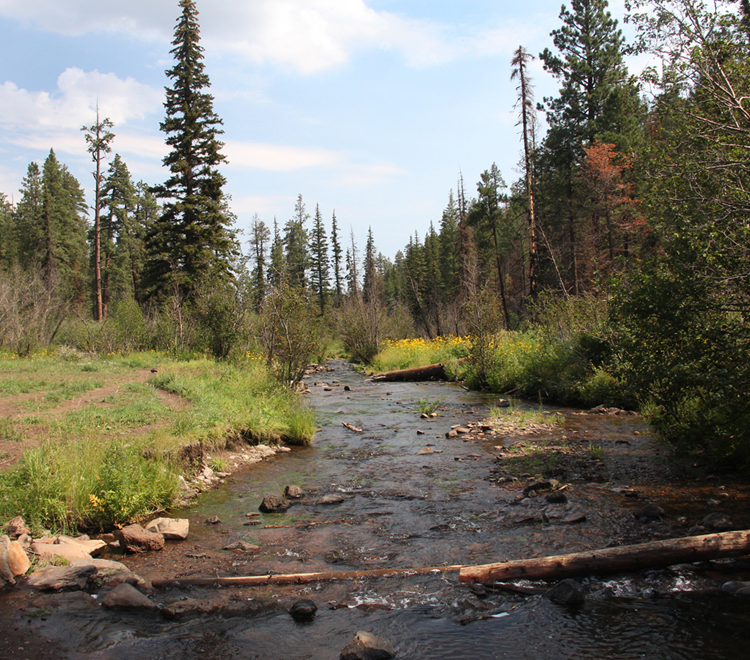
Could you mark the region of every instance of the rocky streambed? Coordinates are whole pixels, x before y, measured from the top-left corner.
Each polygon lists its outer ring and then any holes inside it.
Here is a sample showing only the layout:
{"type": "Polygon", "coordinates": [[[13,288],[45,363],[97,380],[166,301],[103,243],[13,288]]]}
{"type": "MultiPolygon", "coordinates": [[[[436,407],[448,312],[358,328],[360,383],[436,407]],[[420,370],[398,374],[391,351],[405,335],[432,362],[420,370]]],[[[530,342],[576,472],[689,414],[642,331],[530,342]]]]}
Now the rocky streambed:
{"type": "Polygon", "coordinates": [[[546,658],[573,657],[740,658],[749,639],[750,600],[722,590],[724,583],[750,581],[750,566],[743,560],[726,560],[604,579],[581,579],[575,607],[545,596],[550,584],[515,583],[510,589],[460,584],[456,573],[444,570],[385,578],[364,577],[310,583],[213,588],[174,583],[149,589],[149,583],[177,579],[439,567],[545,556],[750,526],[748,486],[673,460],[668,450],[657,445],[639,416],[616,410],[574,411],[517,403],[497,409],[497,397],[479,395],[447,383],[371,383],[342,363],[334,363],[330,371],[310,376],[309,403],[316,408],[320,428],[313,447],[292,450],[225,476],[222,486],[200,496],[192,507],[169,514],[191,524],[186,540],[168,541],[162,551],[130,554],[109,547],[103,557],[119,562],[138,578],[122,580],[148,601],[123,608],[108,576],[90,572],[79,591],[38,591],[24,582],[0,592],[0,654],[9,657],[134,658],[338,658],[360,631],[389,642],[397,658],[546,658]],[[296,617],[289,613],[299,601],[313,601],[312,615],[296,617]],[[278,498],[282,509],[259,510],[264,498],[278,498]]]}

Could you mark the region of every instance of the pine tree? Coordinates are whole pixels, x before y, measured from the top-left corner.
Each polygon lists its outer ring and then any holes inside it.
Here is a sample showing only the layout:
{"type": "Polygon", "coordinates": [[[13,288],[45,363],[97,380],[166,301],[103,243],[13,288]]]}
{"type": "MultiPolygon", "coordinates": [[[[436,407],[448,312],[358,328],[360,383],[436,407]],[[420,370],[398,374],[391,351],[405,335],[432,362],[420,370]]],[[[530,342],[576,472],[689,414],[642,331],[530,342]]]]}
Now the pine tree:
{"type": "Polygon", "coordinates": [[[95,317],[97,321],[103,320],[105,313],[105,304],[103,299],[102,282],[101,226],[100,217],[102,206],[102,188],[104,181],[104,175],[102,171],[102,163],[111,150],[110,144],[115,136],[110,130],[114,125],[109,118],[100,119],[98,104],[96,123],[89,127],[84,126],[80,129],[85,132],[85,138],[96,169],[93,174],[95,183],[94,192],[95,197],[94,210],[93,246],[94,284],[95,310],[95,317]]]}
{"type": "Polygon", "coordinates": [[[368,230],[363,267],[364,272],[363,279],[363,287],[364,299],[367,303],[376,297],[376,281],[377,277],[376,268],[376,258],[373,233],[371,227],[368,230]]]}
{"type": "MultiPolygon", "coordinates": [[[[131,259],[136,248],[135,227],[136,189],[127,166],[118,153],[110,164],[100,197],[103,213],[101,221],[101,294],[103,314],[106,317],[109,304],[115,297],[134,296],[131,259]]],[[[137,248],[142,251],[142,245],[137,248]]]]}
{"type": "Polygon", "coordinates": [[[155,197],[148,186],[141,180],[135,187],[135,204],[131,223],[128,227],[126,248],[130,267],[130,276],[131,288],[134,299],[139,302],[143,301],[142,275],[146,262],[146,240],[151,228],[161,215],[161,209],[155,197]]]}
{"type": "Polygon", "coordinates": [[[4,194],[0,193],[0,269],[6,270],[18,262],[18,238],[15,228],[13,208],[4,194]]]}
{"type": "Polygon", "coordinates": [[[267,246],[271,236],[270,231],[263,221],[255,214],[252,219],[250,230],[250,243],[253,259],[255,264],[251,273],[251,279],[253,294],[253,302],[256,313],[260,313],[266,291],[266,280],[267,276],[266,259],[267,246]]]}
{"type": "Polygon", "coordinates": [[[234,232],[230,229],[233,222],[223,190],[225,179],[217,167],[227,160],[221,152],[223,145],[218,139],[222,122],[213,109],[213,96],[206,91],[210,86],[210,80],[204,69],[196,0],[179,0],[182,13],[175,28],[172,53],[177,62],[166,73],[173,85],[166,88],[166,118],[159,127],[167,135],[166,143],[172,149],[163,161],[172,174],[167,181],[154,189],[158,198],[165,199],[162,217],[153,225],[148,237],[149,258],[145,279],[151,295],[157,294],[168,283],[178,285],[183,296],[192,297],[204,279],[228,281],[233,273],[231,265],[238,253],[234,232]]]}
{"type": "Polygon", "coordinates": [[[27,268],[39,259],[39,249],[43,241],[43,225],[44,201],[42,173],[37,163],[33,162],[28,165],[26,177],[22,180],[21,198],[17,206],[15,217],[16,236],[18,243],[18,249],[19,263],[23,268],[27,268]]]}
{"type": "Polygon", "coordinates": [[[268,275],[268,280],[274,287],[279,288],[286,278],[286,264],[284,258],[283,243],[276,218],[274,218],[274,225],[273,240],[271,248],[270,263],[270,269],[268,275]]]}
{"type": "Polygon", "coordinates": [[[310,244],[311,258],[311,280],[312,288],[318,300],[321,315],[324,314],[329,291],[329,277],[330,263],[328,255],[328,242],[319,206],[317,204],[310,244]]]}
{"type": "Polygon", "coordinates": [[[292,284],[304,289],[306,285],[306,273],[309,266],[310,258],[308,246],[308,234],[305,224],[310,217],[306,210],[302,195],[299,194],[295,207],[294,216],[285,224],[283,240],[286,264],[286,268],[292,284]]]}
{"type": "Polygon", "coordinates": [[[339,238],[337,220],[336,215],[334,210],[332,217],[332,224],[331,239],[334,275],[334,280],[336,300],[335,304],[339,305],[343,294],[341,271],[342,250],[339,238]]]}

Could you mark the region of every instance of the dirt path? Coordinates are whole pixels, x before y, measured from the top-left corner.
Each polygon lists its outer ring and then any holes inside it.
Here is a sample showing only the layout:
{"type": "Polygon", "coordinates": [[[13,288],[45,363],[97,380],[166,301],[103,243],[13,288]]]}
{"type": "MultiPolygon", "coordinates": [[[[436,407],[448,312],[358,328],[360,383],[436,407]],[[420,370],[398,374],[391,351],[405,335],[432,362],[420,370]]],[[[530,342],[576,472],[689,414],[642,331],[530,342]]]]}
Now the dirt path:
{"type": "MultiPolygon", "coordinates": [[[[5,469],[18,462],[24,451],[38,446],[49,430],[49,423],[68,413],[89,407],[104,408],[113,408],[110,398],[120,393],[127,385],[135,383],[147,383],[156,372],[148,367],[118,374],[97,374],[97,379],[106,381],[105,385],[68,399],[50,407],[43,406],[47,396],[55,390],[47,389],[19,395],[0,397],[0,420],[3,425],[0,435],[0,470],[5,469]],[[38,405],[29,405],[34,401],[38,405]]],[[[155,393],[160,402],[172,409],[181,410],[190,406],[190,402],[176,394],[157,389],[155,393]]],[[[157,426],[153,424],[137,429],[133,433],[140,434],[147,433],[157,426]]]]}

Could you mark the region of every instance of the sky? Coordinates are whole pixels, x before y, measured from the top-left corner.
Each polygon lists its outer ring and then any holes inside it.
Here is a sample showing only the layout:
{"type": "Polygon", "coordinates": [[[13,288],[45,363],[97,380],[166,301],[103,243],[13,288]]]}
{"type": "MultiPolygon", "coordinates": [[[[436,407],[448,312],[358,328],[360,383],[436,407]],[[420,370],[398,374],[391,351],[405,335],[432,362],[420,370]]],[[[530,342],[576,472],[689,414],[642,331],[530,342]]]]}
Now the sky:
{"type": "MultiPolygon", "coordinates": [[[[521,45],[534,56],[553,44],[549,33],[559,26],[560,0],[197,0],[206,71],[210,78],[215,112],[223,119],[226,187],[244,242],[254,213],[269,226],[290,220],[299,194],[312,216],[317,204],[329,230],[333,211],[346,241],[352,232],[360,250],[371,227],[377,250],[391,259],[417,231],[422,238],[432,222],[437,226],[461,175],[468,198],[475,195],[480,174],[496,162],[509,186],[520,177],[521,142],[516,108],[517,82],[510,80],[512,53],[521,45]]],[[[125,160],[135,181],[157,184],[168,178],[161,159],[167,154],[159,124],[164,117],[165,70],[172,66],[171,43],[179,9],[177,0],[0,0],[0,165],[0,192],[16,203],[29,162],[42,163],[52,147],[92,198],[93,166],[81,127],[95,123],[97,102],[101,116],[115,122],[112,150],[125,160]]],[[[537,100],[555,95],[559,84],[544,71],[538,58],[529,66],[537,100]]],[[[622,0],[611,0],[611,11],[622,22],[622,0]]]]}

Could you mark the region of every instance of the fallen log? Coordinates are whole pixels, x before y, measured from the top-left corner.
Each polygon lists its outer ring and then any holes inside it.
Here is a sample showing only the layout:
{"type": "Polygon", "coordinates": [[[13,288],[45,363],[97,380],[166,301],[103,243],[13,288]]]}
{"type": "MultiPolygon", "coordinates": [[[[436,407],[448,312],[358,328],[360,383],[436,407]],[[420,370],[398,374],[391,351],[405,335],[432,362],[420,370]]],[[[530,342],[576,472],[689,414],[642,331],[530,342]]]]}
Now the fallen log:
{"type": "Polygon", "coordinates": [[[563,555],[475,566],[461,565],[405,569],[386,569],[262,575],[233,577],[156,579],[151,582],[157,588],[180,586],[260,586],[274,584],[301,584],[323,581],[387,577],[406,577],[418,575],[459,572],[460,582],[498,582],[522,579],[555,581],[567,578],[665,567],[674,564],[748,555],[750,554],[750,530],[744,530],[652,542],[563,555]]]}
{"type": "Polygon", "coordinates": [[[407,382],[437,380],[447,380],[447,376],[444,364],[439,363],[420,367],[412,368],[386,372],[372,376],[370,380],[378,382],[407,382]]]}
{"type": "Polygon", "coordinates": [[[234,577],[154,579],[151,584],[157,588],[179,586],[258,586],[274,584],[301,584],[313,582],[378,577],[406,577],[433,573],[456,572],[461,569],[462,565],[409,569],[382,569],[347,571],[335,571],[312,573],[276,574],[234,577]]]}
{"type": "Polygon", "coordinates": [[[750,531],[744,530],[665,540],[548,557],[511,561],[475,566],[466,566],[460,570],[460,581],[488,583],[521,579],[554,581],[575,577],[616,573],[666,567],[675,564],[741,556],[750,554],[750,531]]]}
{"type": "Polygon", "coordinates": [[[362,433],[363,429],[358,428],[351,424],[346,422],[341,422],[344,427],[357,433],[362,433]]]}

